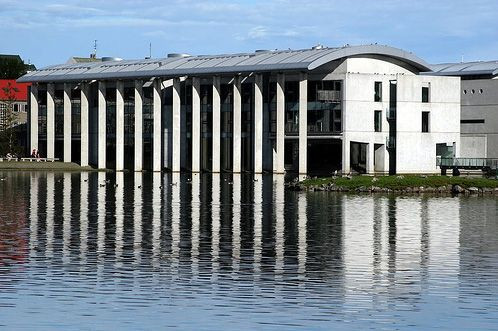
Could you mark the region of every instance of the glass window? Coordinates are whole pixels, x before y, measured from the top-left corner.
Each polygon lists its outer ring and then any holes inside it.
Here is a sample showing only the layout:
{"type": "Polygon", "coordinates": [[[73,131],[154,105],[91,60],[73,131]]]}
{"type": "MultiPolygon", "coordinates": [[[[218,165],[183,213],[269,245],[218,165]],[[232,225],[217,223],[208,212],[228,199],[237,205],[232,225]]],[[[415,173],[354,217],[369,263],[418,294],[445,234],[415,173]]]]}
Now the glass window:
{"type": "Polygon", "coordinates": [[[381,102],[382,100],[382,82],[375,82],[374,91],[374,101],[377,102],[381,102]]]}
{"type": "Polygon", "coordinates": [[[429,102],[430,94],[430,86],[428,85],[422,87],[422,103],[427,103],[429,102]]]}
{"type": "Polygon", "coordinates": [[[422,132],[429,132],[429,118],[430,113],[428,112],[422,112],[422,132]]]}
{"type": "Polygon", "coordinates": [[[374,113],[374,128],[375,132],[381,132],[382,130],[382,111],[378,110],[377,109],[374,113]]]}

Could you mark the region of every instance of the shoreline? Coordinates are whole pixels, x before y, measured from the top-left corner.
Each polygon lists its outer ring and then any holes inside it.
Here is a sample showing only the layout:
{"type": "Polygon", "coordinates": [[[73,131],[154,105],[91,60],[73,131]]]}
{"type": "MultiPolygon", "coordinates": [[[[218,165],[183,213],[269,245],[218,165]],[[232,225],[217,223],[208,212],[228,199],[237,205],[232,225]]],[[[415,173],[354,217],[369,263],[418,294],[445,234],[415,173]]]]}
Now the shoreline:
{"type": "Polygon", "coordinates": [[[109,171],[107,170],[101,170],[91,167],[92,166],[83,167],[76,163],[52,162],[40,162],[18,161],[2,161],[0,164],[0,171],[34,171],[38,170],[47,171],[79,171],[86,172],[109,171]]]}
{"type": "Polygon", "coordinates": [[[331,192],[354,193],[377,193],[408,194],[436,194],[453,195],[457,194],[472,195],[498,195],[498,180],[479,177],[457,177],[413,175],[401,176],[367,176],[337,177],[317,178],[309,179],[299,182],[294,182],[287,184],[287,189],[295,191],[309,191],[314,192],[318,191],[331,192]]]}

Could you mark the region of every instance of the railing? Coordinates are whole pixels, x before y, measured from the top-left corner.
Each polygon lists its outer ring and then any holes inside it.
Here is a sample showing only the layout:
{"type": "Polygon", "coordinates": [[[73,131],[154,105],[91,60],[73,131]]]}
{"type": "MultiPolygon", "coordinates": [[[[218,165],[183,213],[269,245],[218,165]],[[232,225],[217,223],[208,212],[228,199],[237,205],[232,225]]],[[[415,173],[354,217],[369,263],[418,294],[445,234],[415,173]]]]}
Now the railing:
{"type": "Polygon", "coordinates": [[[329,102],[336,102],[341,101],[341,91],[329,90],[317,90],[317,99],[318,101],[329,102]]]}
{"type": "Polygon", "coordinates": [[[494,158],[437,158],[436,165],[440,167],[453,168],[469,168],[484,169],[482,168],[497,169],[498,167],[498,159],[494,158]]]}

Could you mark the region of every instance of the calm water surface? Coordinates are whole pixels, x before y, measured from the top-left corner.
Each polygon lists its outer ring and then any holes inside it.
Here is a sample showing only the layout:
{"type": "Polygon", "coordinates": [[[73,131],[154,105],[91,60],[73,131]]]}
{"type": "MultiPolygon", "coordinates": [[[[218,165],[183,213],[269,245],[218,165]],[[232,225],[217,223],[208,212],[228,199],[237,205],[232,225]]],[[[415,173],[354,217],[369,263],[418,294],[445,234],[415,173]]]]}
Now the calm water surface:
{"type": "Polygon", "coordinates": [[[151,329],[178,327],[185,329],[274,329],[281,325],[286,329],[475,329],[497,329],[498,323],[498,199],[491,197],[410,197],[345,195],[321,192],[298,193],[285,191],[283,177],[262,176],[84,173],[0,172],[0,218],[0,329],[66,330],[151,329]]]}

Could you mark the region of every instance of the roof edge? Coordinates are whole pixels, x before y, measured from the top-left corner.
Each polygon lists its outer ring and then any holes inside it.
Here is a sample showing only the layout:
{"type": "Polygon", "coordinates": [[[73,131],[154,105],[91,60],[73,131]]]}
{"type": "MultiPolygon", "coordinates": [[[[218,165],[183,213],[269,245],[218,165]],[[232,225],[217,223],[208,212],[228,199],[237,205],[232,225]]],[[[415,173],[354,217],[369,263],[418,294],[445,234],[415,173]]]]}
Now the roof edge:
{"type": "Polygon", "coordinates": [[[394,58],[400,60],[409,64],[420,70],[422,72],[427,72],[431,71],[429,64],[412,53],[393,47],[381,45],[364,45],[360,46],[348,46],[331,53],[319,58],[308,65],[308,70],[313,70],[327,63],[339,59],[359,55],[382,55],[394,58]]]}

